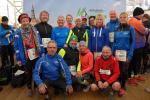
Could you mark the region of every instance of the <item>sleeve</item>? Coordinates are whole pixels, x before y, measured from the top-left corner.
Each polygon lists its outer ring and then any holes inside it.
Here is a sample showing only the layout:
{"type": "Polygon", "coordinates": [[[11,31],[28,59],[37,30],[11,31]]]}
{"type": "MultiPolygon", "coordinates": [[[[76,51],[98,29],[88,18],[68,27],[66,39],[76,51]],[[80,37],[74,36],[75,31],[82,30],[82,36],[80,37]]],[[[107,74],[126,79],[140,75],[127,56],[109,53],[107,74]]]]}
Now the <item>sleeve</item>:
{"type": "Polygon", "coordinates": [[[3,31],[2,26],[0,26],[0,36],[3,37],[5,36],[8,31],[9,30],[4,30],[3,31]]]}
{"type": "Polygon", "coordinates": [[[72,83],[71,76],[71,72],[70,74],[69,68],[65,61],[59,56],[59,59],[62,59],[60,61],[61,67],[64,73],[66,82],[67,85],[71,85],[72,83]]]}
{"type": "Polygon", "coordinates": [[[42,60],[40,58],[36,63],[35,67],[33,71],[33,79],[35,82],[38,87],[42,82],[41,77],[40,79],[40,74],[42,67],[42,60]]]}
{"type": "Polygon", "coordinates": [[[130,33],[131,43],[130,41],[131,45],[130,43],[130,48],[129,52],[127,56],[129,61],[132,59],[133,54],[135,47],[135,32],[133,27],[131,27],[130,29],[130,33]]]}
{"type": "Polygon", "coordinates": [[[99,66],[99,61],[100,63],[99,58],[98,56],[95,61],[94,68],[94,73],[96,81],[100,81],[102,79],[100,79],[99,66]]]}
{"type": "Polygon", "coordinates": [[[116,81],[118,78],[120,74],[119,64],[117,60],[114,58],[114,62],[113,71],[113,75],[106,81],[110,84],[116,81]]]}
{"type": "Polygon", "coordinates": [[[134,27],[136,31],[137,31],[142,35],[144,35],[148,33],[148,32],[142,23],[142,22],[135,20],[129,20],[129,24],[134,27]]]}
{"type": "Polygon", "coordinates": [[[88,37],[88,47],[91,51],[92,45],[92,30],[93,30],[92,28],[89,32],[88,37]]]}
{"type": "Polygon", "coordinates": [[[19,42],[20,38],[19,32],[21,31],[17,30],[16,31],[14,34],[14,47],[16,55],[16,59],[17,61],[21,61],[20,55],[19,46],[20,40],[19,42]]]}
{"type": "Polygon", "coordinates": [[[45,50],[42,43],[42,39],[41,39],[39,31],[37,31],[39,44],[40,46],[40,56],[42,56],[45,52],[45,50]]]}
{"type": "Polygon", "coordinates": [[[86,68],[86,70],[85,68],[82,72],[82,74],[85,74],[92,70],[93,66],[93,61],[94,63],[93,59],[93,55],[94,54],[90,53],[88,59],[89,64],[88,65],[86,68]]]}
{"type": "Polygon", "coordinates": [[[105,34],[104,32],[105,36],[105,45],[109,46],[109,34],[108,29],[105,29],[105,34]]]}
{"type": "Polygon", "coordinates": [[[53,27],[51,36],[52,40],[56,40],[55,37],[55,27],[54,29],[53,27]]]}

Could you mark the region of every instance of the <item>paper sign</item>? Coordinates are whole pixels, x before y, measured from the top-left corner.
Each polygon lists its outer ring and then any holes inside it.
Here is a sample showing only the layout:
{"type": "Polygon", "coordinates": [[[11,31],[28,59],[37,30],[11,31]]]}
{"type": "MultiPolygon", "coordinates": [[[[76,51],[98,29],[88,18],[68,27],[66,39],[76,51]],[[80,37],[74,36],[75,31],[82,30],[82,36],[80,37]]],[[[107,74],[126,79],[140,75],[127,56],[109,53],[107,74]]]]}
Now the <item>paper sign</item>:
{"type": "Polygon", "coordinates": [[[42,42],[44,47],[47,48],[47,46],[48,42],[52,39],[48,38],[42,38],[42,42]]]}
{"type": "Polygon", "coordinates": [[[75,76],[76,74],[76,66],[74,65],[73,65],[69,66],[69,67],[71,74],[71,75],[75,76]]]}
{"type": "Polygon", "coordinates": [[[111,71],[109,70],[100,69],[99,71],[101,75],[102,74],[111,75],[111,71]]]}
{"type": "Polygon", "coordinates": [[[109,40],[110,42],[114,42],[114,32],[110,32],[109,35],[109,40]]]}
{"type": "Polygon", "coordinates": [[[116,58],[120,61],[126,62],[127,52],[126,50],[116,50],[115,55],[116,58]]]}
{"type": "Polygon", "coordinates": [[[38,56],[36,53],[34,47],[33,49],[29,49],[27,50],[29,59],[32,60],[36,59],[38,56]]]}

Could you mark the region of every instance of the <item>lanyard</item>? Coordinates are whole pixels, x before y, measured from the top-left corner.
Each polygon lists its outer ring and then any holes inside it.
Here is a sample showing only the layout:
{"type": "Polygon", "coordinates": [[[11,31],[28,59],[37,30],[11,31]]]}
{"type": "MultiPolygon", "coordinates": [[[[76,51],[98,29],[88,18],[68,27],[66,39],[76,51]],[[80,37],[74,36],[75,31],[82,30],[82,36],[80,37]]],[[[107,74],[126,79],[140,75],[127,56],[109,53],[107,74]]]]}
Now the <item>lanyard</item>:
{"type": "MultiPolygon", "coordinates": [[[[99,34],[99,37],[101,37],[102,29],[101,27],[99,34]]],[[[94,38],[96,34],[95,28],[94,27],[94,33],[93,31],[94,34],[94,38]]],[[[97,32],[98,34],[98,31],[97,32]]]]}

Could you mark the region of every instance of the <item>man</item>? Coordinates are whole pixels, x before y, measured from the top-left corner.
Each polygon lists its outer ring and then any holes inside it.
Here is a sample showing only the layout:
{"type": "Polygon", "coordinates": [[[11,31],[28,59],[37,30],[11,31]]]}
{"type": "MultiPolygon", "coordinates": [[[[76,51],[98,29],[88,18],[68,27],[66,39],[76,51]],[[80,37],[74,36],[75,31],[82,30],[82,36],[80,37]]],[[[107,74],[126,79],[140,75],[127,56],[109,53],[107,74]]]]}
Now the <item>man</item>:
{"type": "Polygon", "coordinates": [[[70,30],[68,30],[70,29],[64,26],[65,21],[63,16],[59,16],[57,19],[57,21],[58,27],[55,27],[52,31],[52,39],[56,41],[58,47],[58,51],[65,46],[66,41],[70,30]]]}
{"type": "Polygon", "coordinates": [[[85,86],[83,90],[85,92],[87,92],[88,91],[90,87],[91,79],[90,79],[92,75],[91,74],[93,67],[93,61],[94,63],[93,59],[93,55],[89,49],[87,48],[86,43],[85,41],[81,41],[79,42],[79,46],[80,60],[81,66],[78,66],[80,67],[76,69],[78,69],[77,72],[76,76],[78,79],[79,83],[83,85],[84,86],[85,86]]]}
{"type": "Polygon", "coordinates": [[[106,25],[107,28],[109,33],[109,38],[110,46],[114,40],[114,32],[117,28],[119,25],[119,21],[117,17],[117,14],[115,10],[111,10],[109,13],[110,20],[106,25]]]}
{"type": "Polygon", "coordinates": [[[28,96],[32,96],[33,92],[32,87],[32,71],[38,58],[39,57],[43,55],[44,55],[44,48],[43,48],[40,36],[38,32],[30,23],[31,20],[27,13],[21,13],[23,14],[19,15],[18,20],[21,25],[21,27],[17,29],[15,33],[14,46],[16,54],[16,56],[17,64],[20,66],[24,65],[23,66],[25,67],[27,80],[28,96]]]}
{"type": "Polygon", "coordinates": [[[66,43],[67,45],[70,38],[72,35],[76,35],[78,39],[78,42],[82,41],[86,41],[86,47],[88,44],[88,33],[86,29],[82,26],[82,22],[81,18],[77,17],[79,18],[76,18],[75,23],[75,27],[71,30],[70,30],[66,43]]]}
{"type": "Polygon", "coordinates": [[[14,51],[12,43],[13,41],[13,37],[14,31],[12,26],[8,25],[8,20],[9,22],[8,17],[4,16],[2,18],[2,23],[0,25],[0,39],[1,53],[2,67],[4,67],[9,64],[12,66],[14,65],[14,51]],[[10,60],[9,58],[10,55],[10,60]]]}
{"type": "Polygon", "coordinates": [[[57,47],[57,43],[56,45],[55,41],[52,40],[48,42],[47,49],[47,54],[39,59],[36,64],[35,68],[33,72],[33,76],[34,80],[36,83],[38,87],[40,94],[45,94],[45,98],[47,98],[44,100],[49,100],[48,93],[47,95],[48,91],[48,87],[51,86],[55,88],[59,88],[60,89],[64,92],[72,93],[73,91],[72,85],[70,84],[72,84],[71,75],[69,71],[69,69],[67,65],[63,59],[57,54],[56,55],[57,47]],[[65,80],[63,79],[61,75],[62,75],[62,70],[63,72],[66,80],[66,84],[65,85],[65,80]]]}
{"type": "Polygon", "coordinates": [[[132,70],[133,70],[134,72],[134,78],[132,78],[132,80],[135,84],[137,82],[134,80],[142,81],[146,80],[140,75],[139,75],[141,67],[141,62],[143,54],[143,49],[145,45],[146,40],[146,36],[148,33],[148,29],[144,27],[144,26],[141,20],[143,16],[144,12],[144,10],[142,8],[138,7],[136,7],[133,12],[133,17],[128,20],[129,25],[133,26],[135,30],[135,48],[133,56],[133,59],[131,61],[129,70],[130,68],[131,70],[129,72],[129,78],[131,78],[131,75],[132,70]]]}
{"type": "Polygon", "coordinates": [[[82,16],[82,27],[88,30],[89,32],[90,28],[87,24],[87,17],[86,16],[82,16]]]}
{"type": "Polygon", "coordinates": [[[72,15],[70,14],[69,13],[66,17],[66,25],[64,25],[70,29],[73,29],[75,25],[72,23],[73,19],[72,15]]]}
{"type": "Polygon", "coordinates": [[[46,51],[46,49],[48,41],[51,39],[52,30],[52,26],[48,24],[49,17],[49,13],[47,11],[43,10],[42,12],[41,10],[40,17],[41,22],[35,25],[35,26],[39,32],[40,34],[41,39],[42,37],[42,43],[45,49],[45,53],[46,51]]]}
{"type": "Polygon", "coordinates": [[[118,83],[119,74],[120,76],[119,66],[118,62],[116,58],[112,56],[111,48],[107,46],[104,46],[102,50],[102,55],[96,58],[96,59],[94,67],[94,72],[96,81],[97,82],[91,85],[91,90],[94,91],[98,90],[99,89],[104,90],[111,86],[113,90],[118,91],[120,90],[120,86],[121,88],[119,81],[118,83]]]}

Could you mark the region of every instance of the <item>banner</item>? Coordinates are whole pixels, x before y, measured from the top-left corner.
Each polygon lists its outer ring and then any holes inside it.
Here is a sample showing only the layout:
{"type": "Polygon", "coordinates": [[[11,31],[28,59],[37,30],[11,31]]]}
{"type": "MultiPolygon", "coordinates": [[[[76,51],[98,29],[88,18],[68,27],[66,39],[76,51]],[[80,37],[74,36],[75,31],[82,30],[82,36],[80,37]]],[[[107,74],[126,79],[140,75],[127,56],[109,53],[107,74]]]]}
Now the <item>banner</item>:
{"type": "Polygon", "coordinates": [[[49,12],[50,16],[49,23],[53,25],[53,24],[55,25],[57,24],[57,20],[56,22],[58,16],[63,15],[64,17],[68,14],[71,14],[74,18],[80,16],[86,16],[87,18],[91,15],[95,15],[99,13],[103,13],[105,17],[107,21],[108,20],[109,12],[110,10],[115,9],[119,15],[120,12],[125,11],[126,0],[24,0],[23,2],[23,6],[24,12],[29,13],[27,14],[31,15],[31,11],[33,6],[35,12],[36,18],[39,18],[39,13],[43,10],[45,10],[49,12]]]}

